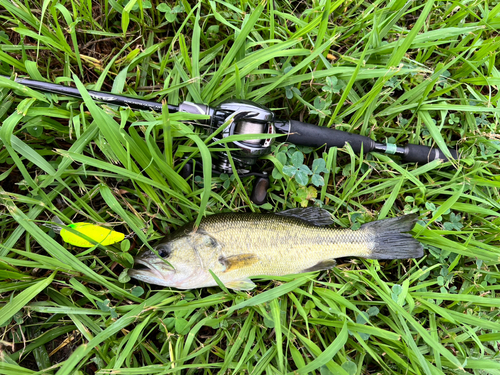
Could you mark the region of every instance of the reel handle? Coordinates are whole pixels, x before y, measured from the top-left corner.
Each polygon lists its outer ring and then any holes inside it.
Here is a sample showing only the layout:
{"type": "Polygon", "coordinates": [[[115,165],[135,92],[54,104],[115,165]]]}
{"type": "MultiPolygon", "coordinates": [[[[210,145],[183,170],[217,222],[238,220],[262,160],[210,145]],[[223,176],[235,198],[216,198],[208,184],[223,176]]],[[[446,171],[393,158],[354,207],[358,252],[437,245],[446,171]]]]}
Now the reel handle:
{"type": "Polygon", "coordinates": [[[254,181],[253,185],[253,189],[250,198],[253,203],[259,205],[266,203],[267,199],[267,190],[270,185],[269,176],[257,176],[254,181]]]}

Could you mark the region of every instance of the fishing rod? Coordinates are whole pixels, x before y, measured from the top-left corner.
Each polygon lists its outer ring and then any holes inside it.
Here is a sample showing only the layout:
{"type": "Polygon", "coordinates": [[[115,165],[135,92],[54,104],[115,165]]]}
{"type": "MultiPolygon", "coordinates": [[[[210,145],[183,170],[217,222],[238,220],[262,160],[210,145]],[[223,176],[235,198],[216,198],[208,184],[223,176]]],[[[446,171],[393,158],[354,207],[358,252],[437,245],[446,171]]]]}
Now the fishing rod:
{"type": "MultiPolygon", "coordinates": [[[[379,143],[365,136],[293,120],[277,119],[272,111],[257,103],[246,100],[230,100],[221,103],[217,106],[213,107],[203,104],[184,101],[177,106],[168,104],[168,112],[180,112],[210,116],[208,120],[200,121],[214,131],[227,122],[229,123],[222,133],[223,138],[232,135],[264,135],[283,134],[285,142],[306,146],[317,147],[325,146],[330,147],[344,147],[347,142],[356,153],[380,152],[387,154],[400,156],[404,162],[425,164],[437,159],[447,162],[448,158],[439,148],[413,144],[407,144],[403,146],[390,143],[379,143]]],[[[254,202],[262,204],[265,200],[269,182],[266,174],[251,172],[251,168],[256,162],[258,158],[270,153],[274,137],[264,139],[250,139],[243,141],[234,141],[229,145],[236,150],[233,157],[239,173],[246,175],[256,175],[257,178],[252,195],[254,202]]],[[[92,99],[109,104],[140,110],[162,111],[162,104],[157,102],[144,100],[105,92],[89,90],[88,93],[92,99]]],[[[45,82],[21,78],[16,78],[15,82],[36,90],[78,98],[82,98],[80,91],[76,88],[45,82]]],[[[222,156],[216,166],[221,173],[232,173],[232,169],[228,159],[222,156]]],[[[453,159],[459,158],[456,150],[450,149],[450,153],[453,159]]],[[[183,175],[190,175],[193,170],[189,170],[183,175]]]]}

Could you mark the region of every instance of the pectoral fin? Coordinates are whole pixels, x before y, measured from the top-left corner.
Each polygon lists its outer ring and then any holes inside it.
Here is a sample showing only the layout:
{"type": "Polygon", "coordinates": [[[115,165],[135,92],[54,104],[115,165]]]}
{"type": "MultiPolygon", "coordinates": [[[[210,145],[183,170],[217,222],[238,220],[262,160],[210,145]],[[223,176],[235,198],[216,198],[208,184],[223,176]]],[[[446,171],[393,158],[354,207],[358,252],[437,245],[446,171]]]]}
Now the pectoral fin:
{"type": "Polygon", "coordinates": [[[226,267],[224,271],[225,272],[252,265],[257,262],[258,262],[259,258],[254,254],[249,253],[247,254],[241,254],[225,257],[223,256],[219,257],[219,262],[226,267]]]}
{"type": "Polygon", "coordinates": [[[305,273],[308,272],[312,272],[316,271],[325,270],[333,268],[336,264],[336,261],[332,259],[328,260],[322,261],[313,266],[303,270],[301,272],[305,273]]]}
{"type": "Polygon", "coordinates": [[[251,280],[247,278],[247,279],[233,281],[231,282],[226,282],[225,285],[227,287],[236,290],[249,290],[254,289],[256,285],[251,280]]]}

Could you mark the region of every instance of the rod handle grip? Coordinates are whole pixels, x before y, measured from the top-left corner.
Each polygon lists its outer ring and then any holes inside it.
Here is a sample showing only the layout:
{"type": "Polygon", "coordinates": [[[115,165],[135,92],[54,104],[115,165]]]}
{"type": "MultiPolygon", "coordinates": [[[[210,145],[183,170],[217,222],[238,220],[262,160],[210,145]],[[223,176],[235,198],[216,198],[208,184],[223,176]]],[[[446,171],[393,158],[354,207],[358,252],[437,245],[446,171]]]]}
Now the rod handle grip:
{"type": "Polygon", "coordinates": [[[360,153],[362,149],[364,154],[374,150],[375,143],[371,138],[338,130],[306,123],[294,120],[289,120],[289,133],[287,141],[294,144],[307,146],[318,147],[325,145],[328,147],[344,147],[346,143],[349,143],[355,153],[360,153]]]}

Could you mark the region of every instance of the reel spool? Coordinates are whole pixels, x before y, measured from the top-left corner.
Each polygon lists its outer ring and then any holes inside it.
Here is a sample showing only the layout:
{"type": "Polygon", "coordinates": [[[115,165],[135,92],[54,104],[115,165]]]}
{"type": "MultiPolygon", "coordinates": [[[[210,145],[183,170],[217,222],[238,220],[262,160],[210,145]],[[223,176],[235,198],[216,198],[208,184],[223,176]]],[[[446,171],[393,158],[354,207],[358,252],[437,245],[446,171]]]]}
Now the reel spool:
{"type": "MultiPolygon", "coordinates": [[[[274,124],[274,115],[269,109],[252,102],[242,100],[234,101],[236,100],[221,103],[221,104],[213,109],[212,121],[210,125],[211,131],[214,131],[225,124],[229,123],[221,134],[223,139],[235,135],[265,134],[270,135],[275,134],[276,130],[274,124]]],[[[261,139],[248,137],[250,139],[228,142],[228,148],[237,149],[230,152],[237,168],[237,173],[249,173],[251,168],[256,162],[258,158],[271,152],[271,148],[274,138],[269,138],[261,139]]],[[[217,169],[225,173],[232,173],[232,169],[227,157],[223,152],[218,155],[217,169]]]]}

